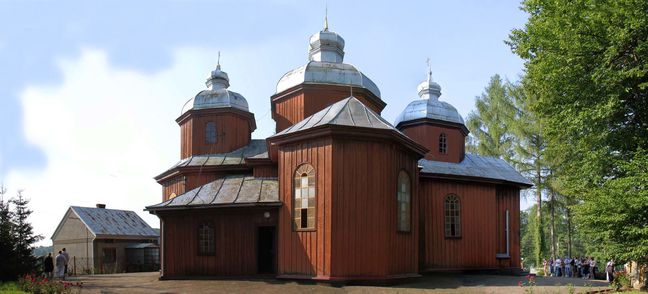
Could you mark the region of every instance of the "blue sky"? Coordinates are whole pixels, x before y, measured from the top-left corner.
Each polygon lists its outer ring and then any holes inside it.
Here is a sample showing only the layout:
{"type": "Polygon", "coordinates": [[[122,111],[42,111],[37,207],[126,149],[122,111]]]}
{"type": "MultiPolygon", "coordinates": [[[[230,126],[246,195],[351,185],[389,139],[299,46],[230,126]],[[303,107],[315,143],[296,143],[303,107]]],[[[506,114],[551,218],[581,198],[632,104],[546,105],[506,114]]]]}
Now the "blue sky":
{"type": "MultiPolygon", "coordinates": [[[[37,232],[49,238],[68,205],[91,206],[102,201],[112,208],[135,210],[155,227],[157,219],[141,211],[144,206],[160,201],[160,188],[152,178],[179,160],[179,129],[174,121],[185,101],[204,87],[204,79],[215,65],[217,52],[222,51],[221,64],[230,77],[231,89],[245,96],[256,116],[258,128],[252,137],[263,138],[273,133],[274,124],[269,115],[269,98],[274,92],[276,83],[284,73],[306,63],[308,37],[322,28],[325,1],[265,1],[0,1],[0,178],[14,195],[16,189],[24,189],[34,208],[33,222],[37,232]]],[[[434,79],[442,86],[442,100],[452,103],[464,117],[473,108],[475,96],[480,94],[491,76],[496,73],[515,81],[521,73],[523,64],[504,43],[511,29],[522,27],[527,19],[515,1],[328,1],[330,28],[346,40],[345,61],[358,67],[378,85],[387,104],[382,116],[392,122],[401,110],[416,97],[416,85],[425,78],[427,57],[431,59],[434,79]]]]}

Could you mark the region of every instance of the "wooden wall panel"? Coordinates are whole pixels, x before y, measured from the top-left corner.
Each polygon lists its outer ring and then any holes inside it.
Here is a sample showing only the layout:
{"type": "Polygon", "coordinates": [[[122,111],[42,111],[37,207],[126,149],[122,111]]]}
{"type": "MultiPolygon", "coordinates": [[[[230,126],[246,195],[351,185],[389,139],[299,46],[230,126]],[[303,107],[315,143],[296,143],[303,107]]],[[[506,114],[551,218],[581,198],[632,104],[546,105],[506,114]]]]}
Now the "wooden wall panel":
{"type": "Polygon", "coordinates": [[[520,224],[519,201],[519,189],[515,187],[503,186],[497,186],[497,214],[498,218],[497,225],[497,236],[498,253],[506,253],[506,210],[509,209],[509,252],[510,258],[504,258],[498,259],[498,264],[500,268],[520,268],[520,224]]]}
{"type": "Polygon", "coordinates": [[[494,269],[499,266],[495,257],[497,252],[497,210],[496,189],[495,185],[481,184],[474,184],[444,180],[434,180],[422,178],[420,182],[420,189],[421,205],[420,205],[422,229],[424,241],[423,256],[423,270],[444,269],[494,269]],[[461,211],[461,226],[462,234],[461,238],[445,238],[444,223],[444,202],[447,194],[455,194],[460,197],[461,211]]]}
{"type": "Polygon", "coordinates": [[[426,159],[431,160],[458,163],[462,161],[465,155],[465,138],[459,129],[427,124],[419,124],[415,125],[407,126],[401,128],[401,131],[406,135],[412,139],[430,150],[425,157],[426,159]],[[447,135],[447,153],[442,155],[439,151],[439,137],[442,132],[447,135]]]}
{"type": "Polygon", "coordinates": [[[331,211],[332,221],[331,276],[343,278],[385,278],[402,275],[415,275],[418,271],[418,223],[414,220],[418,220],[417,160],[393,143],[335,139],[333,147],[333,194],[331,211]],[[397,181],[399,170],[404,170],[409,174],[412,181],[412,223],[410,232],[397,232],[396,218],[397,208],[397,181]]]}
{"type": "Polygon", "coordinates": [[[162,202],[170,199],[172,195],[176,196],[185,193],[185,182],[183,176],[178,176],[161,183],[163,189],[162,202]]]}
{"type": "Polygon", "coordinates": [[[252,132],[248,119],[235,113],[219,112],[218,113],[192,114],[192,117],[185,120],[181,127],[181,158],[186,158],[193,155],[223,153],[230,152],[249,144],[252,132]],[[217,143],[208,145],[205,141],[205,127],[208,122],[215,122],[217,134],[217,143]]]}
{"type": "Polygon", "coordinates": [[[278,167],[273,165],[259,165],[253,167],[253,176],[256,177],[277,177],[278,175],[278,167]]]}
{"type": "MultiPolygon", "coordinates": [[[[334,103],[349,97],[351,93],[349,86],[323,85],[303,85],[297,90],[287,94],[281,94],[273,96],[272,107],[273,111],[272,116],[276,123],[276,132],[279,132],[334,103]]],[[[378,97],[373,96],[367,89],[353,87],[353,95],[375,112],[380,114],[385,105],[382,101],[378,104],[376,100],[381,101],[378,97]]]]}
{"type": "Polygon", "coordinates": [[[163,278],[169,278],[191,276],[216,276],[251,275],[257,273],[257,228],[261,226],[275,226],[277,218],[276,208],[250,208],[246,209],[213,209],[202,211],[185,212],[181,214],[165,214],[161,215],[163,227],[162,250],[163,278]],[[216,254],[212,256],[198,256],[197,234],[199,225],[203,222],[210,222],[215,225],[216,243],[216,254]],[[267,219],[262,216],[266,211],[271,213],[271,217],[267,219]]]}
{"type": "Polygon", "coordinates": [[[279,245],[278,272],[279,276],[324,277],[330,275],[330,214],[327,210],[331,193],[329,188],[331,181],[331,139],[319,139],[303,143],[281,146],[278,151],[279,171],[279,188],[280,198],[283,204],[279,214],[279,245]],[[302,163],[310,163],[316,170],[316,229],[312,231],[295,231],[292,224],[293,216],[293,173],[302,163]]]}

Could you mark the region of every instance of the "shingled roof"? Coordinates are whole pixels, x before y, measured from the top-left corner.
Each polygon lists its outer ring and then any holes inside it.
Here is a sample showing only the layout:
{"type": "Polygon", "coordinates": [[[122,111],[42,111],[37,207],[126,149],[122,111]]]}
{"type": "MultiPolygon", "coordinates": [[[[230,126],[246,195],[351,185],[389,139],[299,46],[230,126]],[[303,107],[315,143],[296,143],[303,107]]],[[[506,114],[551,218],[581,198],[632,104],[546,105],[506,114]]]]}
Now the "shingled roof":
{"type": "Polygon", "coordinates": [[[95,237],[142,237],[155,238],[160,235],[133,211],[99,208],[71,206],[63,219],[52,236],[53,240],[68,217],[69,213],[74,213],[95,237]]]}
{"type": "Polygon", "coordinates": [[[278,195],[278,182],[276,178],[255,178],[251,176],[239,175],[231,175],[193,189],[164,202],[155,205],[147,206],[145,210],[152,211],[173,209],[196,208],[222,207],[253,206],[268,206],[281,205],[278,195]]]}
{"type": "Polygon", "coordinates": [[[256,157],[267,152],[267,148],[265,140],[261,139],[254,139],[247,145],[231,152],[215,154],[196,155],[185,158],[180,161],[167,170],[162,175],[169,171],[179,167],[202,166],[212,166],[235,165],[245,164],[245,158],[250,157],[256,157]]]}
{"type": "Polygon", "coordinates": [[[421,172],[439,175],[444,175],[481,178],[512,183],[513,184],[528,187],[533,185],[527,178],[523,176],[505,161],[499,158],[483,156],[472,154],[466,154],[464,160],[459,163],[453,163],[429,160],[423,159],[419,160],[419,164],[422,168],[421,172]]]}
{"type": "Polygon", "coordinates": [[[367,107],[355,97],[352,96],[335,103],[282,131],[273,136],[274,137],[292,133],[325,125],[338,125],[392,130],[399,132],[386,120],[367,107]]]}

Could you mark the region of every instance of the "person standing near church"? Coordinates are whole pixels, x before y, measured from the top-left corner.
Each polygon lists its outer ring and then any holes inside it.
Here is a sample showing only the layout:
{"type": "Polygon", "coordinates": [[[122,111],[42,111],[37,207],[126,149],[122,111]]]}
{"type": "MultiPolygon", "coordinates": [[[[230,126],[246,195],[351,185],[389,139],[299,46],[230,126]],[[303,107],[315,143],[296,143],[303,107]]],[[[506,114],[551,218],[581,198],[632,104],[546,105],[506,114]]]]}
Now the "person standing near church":
{"type": "Polygon", "coordinates": [[[70,260],[68,253],[66,252],[66,248],[63,248],[62,250],[62,254],[65,258],[65,262],[64,273],[66,276],[68,272],[68,268],[69,258],[70,260]]]}
{"type": "Polygon", "coordinates": [[[59,251],[57,256],[55,257],[56,265],[56,276],[62,280],[65,280],[65,266],[66,260],[62,253],[62,251],[59,251]]]}
{"type": "Polygon", "coordinates": [[[53,258],[51,252],[49,252],[47,257],[45,257],[43,265],[44,265],[44,270],[46,278],[51,279],[52,277],[52,272],[54,268],[53,258]]]}

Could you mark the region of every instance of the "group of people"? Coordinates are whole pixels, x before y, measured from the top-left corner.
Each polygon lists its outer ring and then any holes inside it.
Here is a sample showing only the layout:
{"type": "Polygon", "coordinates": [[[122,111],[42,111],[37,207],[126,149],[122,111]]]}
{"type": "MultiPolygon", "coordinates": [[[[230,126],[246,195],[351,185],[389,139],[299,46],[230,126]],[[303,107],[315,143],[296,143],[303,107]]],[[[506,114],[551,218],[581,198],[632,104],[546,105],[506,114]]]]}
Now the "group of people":
{"type": "Polygon", "coordinates": [[[66,252],[66,248],[62,248],[54,258],[52,257],[52,253],[48,253],[48,256],[45,258],[43,266],[44,266],[44,271],[47,278],[51,279],[55,277],[64,280],[66,276],[68,267],[69,257],[68,253],[66,252]],[[56,262],[56,271],[53,273],[55,266],[56,262]]]}
{"type": "MultiPolygon", "coordinates": [[[[597,268],[597,262],[594,257],[581,257],[583,258],[565,256],[562,260],[559,256],[556,259],[550,258],[548,262],[545,258],[543,261],[543,265],[545,276],[562,277],[579,277],[585,279],[595,279],[597,268]]],[[[605,269],[607,282],[611,282],[614,278],[614,261],[610,260],[606,265],[605,269]]]]}

